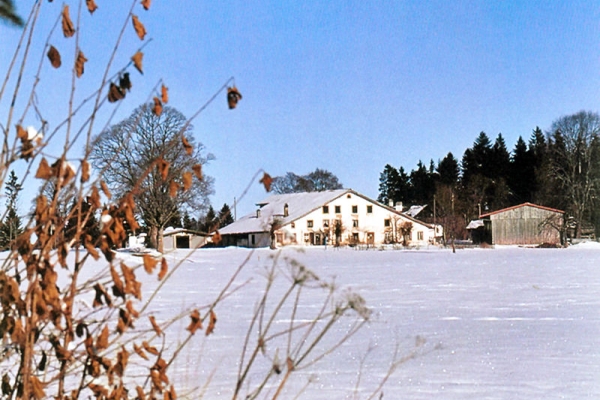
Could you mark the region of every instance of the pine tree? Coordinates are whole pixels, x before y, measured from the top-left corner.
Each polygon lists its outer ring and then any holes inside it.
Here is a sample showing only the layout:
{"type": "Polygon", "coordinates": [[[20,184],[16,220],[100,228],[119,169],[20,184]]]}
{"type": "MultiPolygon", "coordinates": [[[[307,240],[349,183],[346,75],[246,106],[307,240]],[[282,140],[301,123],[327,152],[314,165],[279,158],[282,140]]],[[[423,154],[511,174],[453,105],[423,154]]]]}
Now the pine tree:
{"type": "Polygon", "coordinates": [[[22,232],[21,221],[17,211],[17,205],[19,192],[22,190],[22,185],[18,183],[18,179],[13,169],[11,171],[5,188],[5,192],[7,199],[5,216],[0,227],[0,248],[4,249],[8,247],[13,240],[22,232]]]}
{"type": "Polygon", "coordinates": [[[443,185],[454,187],[458,184],[460,172],[459,164],[458,161],[450,151],[443,160],[441,160],[438,164],[436,171],[438,175],[438,182],[443,185]]]}
{"type": "Polygon", "coordinates": [[[532,194],[535,189],[535,167],[532,152],[528,150],[527,145],[521,136],[517,140],[511,159],[508,183],[511,190],[511,200],[513,204],[517,204],[532,201],[532,194]]]}
{"type": "Polygon", "coordinates": [[[200,229],[202,232],[211,233],[218,229],[218,221],[216,213],[211,204],[204,218],[202,223],[200,225],[200,229]]]}
{"type": "Polygon", "coordinates": [[[234,222],[234,221],[230,207],[225,203],[219,212],[218,217],[219,224],[219,228],[222,227],[226,226],[234,222]]]}

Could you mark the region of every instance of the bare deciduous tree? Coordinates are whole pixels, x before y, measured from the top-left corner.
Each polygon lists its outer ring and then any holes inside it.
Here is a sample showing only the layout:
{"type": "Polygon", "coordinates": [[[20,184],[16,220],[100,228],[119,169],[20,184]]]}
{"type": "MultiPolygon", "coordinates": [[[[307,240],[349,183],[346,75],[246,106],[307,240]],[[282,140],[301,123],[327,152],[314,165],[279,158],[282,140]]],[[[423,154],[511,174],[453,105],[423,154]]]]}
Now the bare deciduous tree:
{"type": "Polygon", "coordinates": [[[150,231],[150,239],[153,246],[162,252],[162,233],[174,215],[184,208],[198,213],[207,209],[209,204],[208,196],[213,193],[213,181],[211,177],[201,175],[201,167],[214,157],[210,154],[205,154],[202,144],[194,142],[191,126],[184,115],[174,108],[165,106],[159,117],[154,113],[150,105],[141,105],[128,118],[106,129],[94,139],[90,159],[117,198],[131,192],[136,200],[137,212],[150,231]],[[192,170],[197,171],[197,179],[186,182],[184,172],[192,170]]]}

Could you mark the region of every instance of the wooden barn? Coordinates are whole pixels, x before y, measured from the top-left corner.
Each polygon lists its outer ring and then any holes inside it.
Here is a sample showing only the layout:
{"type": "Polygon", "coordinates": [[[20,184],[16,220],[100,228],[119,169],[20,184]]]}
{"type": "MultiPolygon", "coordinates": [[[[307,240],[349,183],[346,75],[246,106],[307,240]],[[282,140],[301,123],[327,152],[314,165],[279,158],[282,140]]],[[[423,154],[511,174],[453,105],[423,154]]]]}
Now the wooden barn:
{"type": "Polygon", "coordinates": [[[549,244],[556,245],[561,244],[561,233],[564,220],[564,211],[550,208],[530,203],[524,203],[519,205],[499,210],[481,215],[480,218],[491,231],[491,244],[506,245],[534,245],[549,244]]]}

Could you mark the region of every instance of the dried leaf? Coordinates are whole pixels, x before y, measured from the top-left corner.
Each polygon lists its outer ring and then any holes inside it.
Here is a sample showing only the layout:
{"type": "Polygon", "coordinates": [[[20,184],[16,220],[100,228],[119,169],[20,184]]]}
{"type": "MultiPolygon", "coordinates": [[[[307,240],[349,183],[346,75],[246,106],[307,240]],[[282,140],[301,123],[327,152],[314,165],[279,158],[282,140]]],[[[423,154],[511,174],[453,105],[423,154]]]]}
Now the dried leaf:
{"type": "Polygon", "coordinates": [[[182,174],[183,188],[186,191],[190,189],[192,185],[192,173],[188,171],[187,171],[182,174]]]}
{"type": "Polygon", "coordinates": [[[168,272],[168,266],[167,262],[165,258],[162,258],[161,263],[161,267],[158,276],[158,280],[160,281],[165,277],[168,272]]]}
{"type": "Polygon", "coordinates": [[[86,0],[86,4],[89,12],[91,13],[89,14],[93,14],[96,9],[98,8],[94,0],[86,0]]]}
{"type": "Polygon", "coordinates": [[[111,265],[110,267],[110,271],[112,279],[114,284],[113,289],[113,293],[116,297],[120,297],[124,298],[125,296],[125,289],[123,283],[118,274],[115,268],[111,265]]]}
{"type": "Polygon", "coordinates": [[[66,38],[72,37],[74,35],[75,31],[74,27],[69,15],[69,7],[70,6],[66,5],[63,7],[62,16],[62,25],[63,33],[66,38]]]}
{"type": "Polygon", "coordinates": [[[265,172],[263,176],[259,182],[263,184],[266,191],[269,192],[270,192],[273,179],[269,174],[265,172]]]}
{"type": "Polygon", "coordinates": [[[182,144],[187,154],[187,155],[191,156],[193,153],[193,145],[191,145],[187,138],[183,135],[182,136],[182,144]]]}
{"type": "Polygon", "coordinates": [[[128,362],[129,354],[125,348],[126,347],[122,347],[122,349],[117,355],[117,362],[114,367],[114,371],[119,377],[123,377],[124,371],[126,367],[128,362]]]}
{"type": "Polygon", "coordinates": [[[40,361],[38,364],[37,369],[40,371],[44,371],[46,367],[47,360],[47,356],[46,352],[42,350],[42,356],[40,361]]]}
{"type": "Polygon", "coordinates": [[[39,166],[35,176],[36,178],[41,179],[47,180],[53,177],[53,171],[52,169],[45,158],[42,158],[42,159],[39,166]]]}
{"type": "Polygon", "coordinates": [[[35,375],[31,375],[29,379],[30,381],[31,396],[35,399],[41,399],[45,398],[44,385],[35,375]]]}
{"type": "Polygon", "coordinates": [[[233,109],[236,108],[238,101],[242,99],[242,95],[239,93],[238,89],[234,86],[232,87],[228,87],[227,92],[227,98],[229,109],[233,109]]]}
{"type": "Polygon", "coordinates": [[[191,320],[189,326],[185,329],[188,330],[191,334],[195,334],[195,333],[198,329],[202,329],[202,322],[200,318],[200,314],[198,310],[194,309],[190,315],[191,320]]]}
{"type": "Polygon", "coordinates": [[[50,48],[47,53],[47,57],[48,57],[50,61],[52,66],[55,68],[59,68],[62,65],[60,53],[58,51],[55,47],[51,45],[50,48]]]}
{"type": "Polygon", "coordinates": [[[113,196],[112,195],[107,185],[104,181],[101,181],[100,183],[101,189],[106,197],[109,199],[113,196]]]}
{"type": "Polygon", "coordinates": [[[81,180],[80,178],[81,183],[84,183],[88,181],[90,177],[90,165],[86,160],[82,160],[81,167],[81,180]]]}
{"type": "Polygon", "coordinates": [[[146,254],[143,257],[144,268],[147,273],[151,274],[158,263],[158,260],[150,255],[146,254]]]}
{"type": "Polygon", "coordinates": [[[126,304],[126,308],[127,310],[133,318],[138,318],[139,316],[139,312],[133,308],[133,304],[131,300],[128,300],[126,304]]]}
{"type": "Polygon", "coordinates": [[[177,196],[178,188],[179,190],[179,185],[177,182],[173,181],[172,180],[169,184],[169,196],[173,198],[177,196]]]}
{"type": "Polygon", "coordinates": [[[222,241],[222,237],[220,233],[217,231],[213,234],[212,241],[214,244],[218,244],[222,241]]]}
{"type": "Polygon", "coordinates": [[[133,62],[136,69],[142,74],[143,74],[143,69],[142,64],[143,58],[143,54],[140,50],[133,55],[131,59],[133,62]]]}
{"type": "Polygon", "coordinates": [[[197,164],[193,166],[192,169],[194,173],[199,180],[202,180],[203,178],[202,170],[202,166],[201,164],[197,164]]]}
{"type": "Polygon", "coordinates": [[[138,398],[140,400],[145,400],[146,398],[146,397],[144,393],[143,388],[140,386],[136,386],[137,399],[138,398]]]}
{"type": "Polygon", "coordinates": [[[133,346],[135,353],[139,355],[142,358],[146,360],[150,359],[148,357],[142,348],[138,346],[134,343],[133,346]]]}
{"type": "Polygon", "coordinates": [[[125,97],[125,92],[117,85],[111,82],[110,85],[108,96],[108,100],[112,103],[121,100],[125,97]]]}
{"type": "Polygon", "coordinates": [[[149,316],[149,319],[152,326],[154,330],[158,336],[161,336],[163,333],[161,329],[157,323],[154,316],[149,316]]]}
{"type": "Polygon", "coordinates": [[[78,78],[82,76],[84,72],[84,65],[88,60],[85,56],[82,51],[79,51],[76,59],[75,66],[76,75],[78,78]]]}
{"type": "Polygon", "coordinates": [[[16,125],[17,133],[17,137],[22,140],[20,141],[27,140],[28,138],[28,132],[20,125],[16,125]]]}
{"type": "Polygon", "coordinates": [[[147,10],[150,8],[151,0],[142,0],[141,3],[144,9],[147,10]]]}
{"type": "Polygon", "coordinates": [[[144,40],[146,33],[147,33],[145,28],[143,24],[141,23],[136,15],[132,15],[132,21],[134,29],[140,40],[144,40]]]}
{"type": "Polygon", "coordinates": [[[168,88],[163,84],[162,83],[161,90],[161,101],[166,104],[167,102],[168,104],[168,88]]]}
{"type": "Polygon", "coordinates": [[[143,341],[142,344],[143,348],[149,353],[157,356],[160,354],[156,347],[150,346],[148,342],[147,341],[143,341]]]}
{"type": "Polygon", "coordinates": [[[108,326],[105,325],[101,333],[98,337],[96,341],[96,350],[99,351],[105,350],[108,346],[109,342],[108,341],[109,335],[109,331],[108,326]]]}
{"type": "Polygon", "coordinates": [[[132,86],[130,79],[130,74],[127,72],[126,72],[120,77],[119,82],[119,86],[124,92],[126,91],[130,91],[130,90],[132,86]]]}
{"type": "Polygon", "coordinates": [[[207,336],[214,332],[215,325],[217,320],[215,312],[211,309],[210,311],[209,320],[209,324],[207,328],[205,333],[206,335],[207,336]]]}
{"type": "Polygon", "coordinates": [[[167,161],[162,158],[161,158],[157,160],[156,161],[157,167],[161,176],[163,180],[167,180],[170,165],[167,161]]]}
{"type": "Polygon", "coordinates": [[[160,117],[160,116],[162,113],[163,109],[162,104],[159,98],[158,97],[154,97],[153,99],[154,103],[152,110],[155,115],[160,117]]]}

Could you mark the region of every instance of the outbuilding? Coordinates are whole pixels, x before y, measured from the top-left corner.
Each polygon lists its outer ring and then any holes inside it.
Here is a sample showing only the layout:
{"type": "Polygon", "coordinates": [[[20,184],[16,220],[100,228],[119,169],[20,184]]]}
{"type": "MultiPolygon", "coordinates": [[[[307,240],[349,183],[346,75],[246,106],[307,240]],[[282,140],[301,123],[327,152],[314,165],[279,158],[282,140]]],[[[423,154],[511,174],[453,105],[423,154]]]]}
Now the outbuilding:
{"type": "Polygon", "coordinates": [[[544,244],[557,245],[562,243],[561,231],[563,231],[564,217],[564,211],[559,210],[530,203],[525,203],[515,206],[495,211],[481,215],[479,219],[483,221],[484,228],[492,234],[486,237],[491,237],[491,244],[504,245],[539,245],[544,244]]]}

